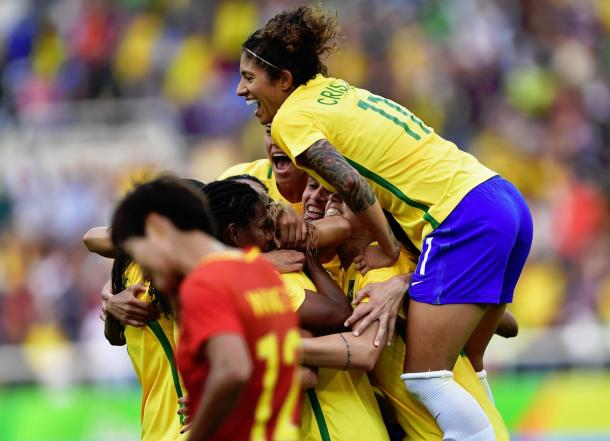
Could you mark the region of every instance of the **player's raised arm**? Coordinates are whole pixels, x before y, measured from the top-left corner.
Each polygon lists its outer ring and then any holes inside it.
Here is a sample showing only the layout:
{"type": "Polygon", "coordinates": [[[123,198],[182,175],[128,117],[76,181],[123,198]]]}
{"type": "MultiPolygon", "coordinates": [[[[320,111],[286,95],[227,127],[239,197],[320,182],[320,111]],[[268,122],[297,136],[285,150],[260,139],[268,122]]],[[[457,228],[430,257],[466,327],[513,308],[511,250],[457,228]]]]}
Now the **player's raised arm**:
{"type": "Polygon", "coordinates": [[[109,227],[93,227],[85,233],[82,240],[89,251],[108,258],[115,258],[116,256],[114,248],[111,240],[109,227]]]}
{"type": "Polygon", "coordinates": [[[312,170],[329,183],[334,186],[337,192],[379,244],[385,253],[394,261],[398,258],[399,244],[389,227],[380,205],[370,187],[363,177],[347,162],[327,140],[323,139],[314,143],[302,153],[296,157],[297,164],[301,166],[312,170]]]}

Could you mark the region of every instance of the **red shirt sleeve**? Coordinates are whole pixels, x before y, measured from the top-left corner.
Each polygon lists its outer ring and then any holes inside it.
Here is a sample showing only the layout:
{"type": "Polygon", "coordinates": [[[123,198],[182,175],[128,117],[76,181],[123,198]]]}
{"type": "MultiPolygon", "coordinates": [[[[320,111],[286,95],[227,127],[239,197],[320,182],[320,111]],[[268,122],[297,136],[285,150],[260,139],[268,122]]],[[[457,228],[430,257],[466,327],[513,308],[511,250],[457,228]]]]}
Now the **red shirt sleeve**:
{"type": "Polygon", "coordinates": [[[214,335],[228,333],[244,335],[243,329],[232,293],[220,273],[215,274],[208,271],[199,271],[195,274],[191,274],[180,289],[180,319],[185,330],[189,336],[189,345],[195,352],[209,339],[214,335]]]}

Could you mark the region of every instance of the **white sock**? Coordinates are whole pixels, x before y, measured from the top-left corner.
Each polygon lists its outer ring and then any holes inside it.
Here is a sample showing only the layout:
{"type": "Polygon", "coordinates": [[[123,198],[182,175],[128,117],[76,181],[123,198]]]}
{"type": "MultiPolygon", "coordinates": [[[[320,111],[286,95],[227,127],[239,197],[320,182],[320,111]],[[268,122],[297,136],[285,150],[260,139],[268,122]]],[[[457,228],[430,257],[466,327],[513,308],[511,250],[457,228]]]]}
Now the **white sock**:
{"type": "Polygon", "coordinates": [[[495,406],[495,402],[493,396],[489,383],[487,379],[487,374],[486,370],[482,370],[482,371],[476,373],[487,395],[494,406],[495,406]]]}
{"type": "Polygon", "coordinates": [[[423,403],[435,420],[443,432],[443,441],[492,441],[496,439],[491,423],[479,404],[464,388],[454,381],[453,372],[444,370],[427,372],[402,374],[400,377],[403,381],[407,390],[423,403]]]}

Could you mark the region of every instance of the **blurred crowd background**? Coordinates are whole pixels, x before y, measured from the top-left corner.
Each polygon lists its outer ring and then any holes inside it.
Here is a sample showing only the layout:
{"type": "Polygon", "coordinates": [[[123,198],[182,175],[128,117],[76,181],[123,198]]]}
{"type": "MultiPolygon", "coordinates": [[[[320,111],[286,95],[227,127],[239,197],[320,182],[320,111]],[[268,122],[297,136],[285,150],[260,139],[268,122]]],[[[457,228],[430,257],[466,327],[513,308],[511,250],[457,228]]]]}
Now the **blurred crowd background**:
{"type": "MultiPolygon", "coordinates": [[[[0,344],[34,347],[102,339],[98,293],[108,275],[109,261],[87,254],[80,239],[89,227],[108,224],[113,203],[130,181],[152,169],[166,169],[208,181],[232,164],[263,157],[263,131],[242,98],[235,97],[241,41],[276,13],[296,2],[273,0],[1,0],[0,5],[0,344]]],[[[572,329],[562,345],[541,344],[555,364],[578,362],[610,363],[610,346],[597,329],[610,322],[610,232],[608,214],[610,183],[610,0],[356,0],[324,2],[324,7],[337,10],[342,33],[339,50],[328,58],[329,73],[402,103],[440,133],[512,181],[527,196],[535,221],[535,243],[512,309],[524,331],[544,332],[545,338],[557,330],[572,329]],[[569,358],[571,349],[584,357],[569,358]]],[[[528,364],[527,348],[521,344],[511,365],[528,364]]],[[[33,355],[26,365],[37,364],[33,355]]]]}

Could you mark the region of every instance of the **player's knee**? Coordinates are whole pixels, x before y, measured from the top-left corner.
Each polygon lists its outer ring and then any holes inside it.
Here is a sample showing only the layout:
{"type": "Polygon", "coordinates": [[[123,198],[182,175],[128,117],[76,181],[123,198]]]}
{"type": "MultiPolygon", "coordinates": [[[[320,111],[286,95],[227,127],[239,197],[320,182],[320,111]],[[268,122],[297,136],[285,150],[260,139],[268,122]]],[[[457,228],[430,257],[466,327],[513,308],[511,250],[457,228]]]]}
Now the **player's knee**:
{"type": "Polygon", "coordinates": [[[467,391],[454,381],[452,371],[443,370],[437,371],[402,374],[401,377],[407,390],[415,396],[428,410],[443,432],[443,439],[459,441],[486,441],[495,440],[494,430],[487,416],[478,403],[467,391]]]}

